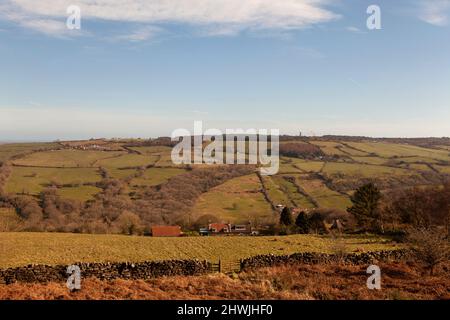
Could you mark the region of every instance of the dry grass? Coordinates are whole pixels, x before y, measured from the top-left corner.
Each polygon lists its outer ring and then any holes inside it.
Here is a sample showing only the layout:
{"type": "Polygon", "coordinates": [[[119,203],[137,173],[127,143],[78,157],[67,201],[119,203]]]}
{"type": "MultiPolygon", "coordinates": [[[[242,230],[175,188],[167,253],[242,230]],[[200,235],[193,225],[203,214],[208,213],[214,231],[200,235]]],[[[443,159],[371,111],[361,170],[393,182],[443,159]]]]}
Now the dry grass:
{"type": "MultiPolygon", "coordinates": [[[[50,233],[30,233],[24,232],[14,233],[0,232],[0,268],[19,266],[30,264],[68,264],[78,262],[132,261],[136,262],[149,260],[194,259],[217,261],[220,257],[224,260],[236,260],[261,254],[276,254],[281,255],[299,252],[329,252],[334,240],[327,236],[303,235],[260,237],[198,237],[162,238],[135,236],[50,233]]],[[[343,238],[350,251],[354,251],[361,248],[367,251],[386,250],[394,248],[395,244],[390,243],[385,239],[373,236],[347,236],[343,238]]]]}
{"type": "Polygon", "coordinates": [[[303,300],[316,299],[338,300],[389,299],[450,299],[449,269],[441,270],[439,275],[433,277],[423,276],[421,268],[417,265],[404,263],[379,264],[382,272],[382,290],[368,290],[366,286],[367,275],[366,270],[367,266],[319,265],[296,265],[257,269],[230,276],[219,274],[200,276],[160,278],[146,281],[140,280],[135,281],[127,280],[101,281],[97,279],[87,279],[82,281],[82,288],[79,292],[70,293],[64,283],[0,285],[0,299],[118,299],[122,300],[139,299],[153,300],[210,299],[244,300],[249,299],[303,300]]]}

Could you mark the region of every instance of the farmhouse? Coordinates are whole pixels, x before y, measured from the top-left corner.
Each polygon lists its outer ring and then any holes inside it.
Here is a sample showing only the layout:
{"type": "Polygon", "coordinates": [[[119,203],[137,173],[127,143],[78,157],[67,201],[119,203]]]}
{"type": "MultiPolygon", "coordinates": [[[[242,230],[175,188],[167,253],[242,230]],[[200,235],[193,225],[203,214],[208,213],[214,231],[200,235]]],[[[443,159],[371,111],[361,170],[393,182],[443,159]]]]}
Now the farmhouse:
{"type": "Polygon", "coordinates": [[[253,230],[250,223],[246,224],[239,225],[220,223],[210,223],[207,228],[200,228],[199,232],[202,235],[211,235],[215,236],[222,235],[253,235],[257,234],[257,231],[253,230]]]}
{"type": "Polygon", "coordinates": [[[153,226],[151,229],[152,236],[155,237],[178,237],[182,236],[181,226],[153,226]]]}
{"type": "Polygon", "coordinates": [[[229,233],[231,228],[231,226],[230,224],[218,223],[211,223],[213,224],[209,224],[208,229],[210,232],[215,233],[229,233]]]}

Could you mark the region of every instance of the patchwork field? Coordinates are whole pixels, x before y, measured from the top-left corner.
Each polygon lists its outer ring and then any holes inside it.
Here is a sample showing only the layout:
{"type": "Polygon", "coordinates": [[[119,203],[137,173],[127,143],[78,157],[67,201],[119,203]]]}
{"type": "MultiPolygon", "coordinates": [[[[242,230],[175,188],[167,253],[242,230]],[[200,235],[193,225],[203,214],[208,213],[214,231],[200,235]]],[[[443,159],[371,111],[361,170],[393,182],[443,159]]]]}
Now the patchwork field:
{"type": "Polygon", "coordinates": [[[27,194],[36,195],[48,186],[52,184],[61,185],[66,185],[70,184],[79,186],[85,183],[94,183],[100,181],[101,179],[97,169],[93,168],[49,168],[27,167],[13,167],[12,173],[5,187],[6,192],[18,194],[27,194]]]}
{"type": "Polygon", "coordinates": [[[56,150],[54,151],[38,152],[27,155],[22,158],[13,161],[14,165],[26,166],[49,167],[93,167],[98,160],[109,158],[125,154],[122,152],[113,152],[82,150],[56,150]]]}
{"type": "Polygon", "coordinates": [[[92,200],[96,194],[100,193],[103,190],[94,186],[80,186],[78,187],[65,187],[59,188],[57,194],[61,196],[62,198],[66,199],[70,199],[77,200],[83,202],[90,200],[92,200]]]}
{"type": "MultiPolygon", "coordinates": [[[[34,264],[69,264],[77,262],[100,262],[165,260],[176,259],[199,259],[217,262],[219,258],[225,260],[235,260],[260,254],[290,254],[298,252],[331,252],[334,245],[333,239],[327,236],[303,235],[296,235],[280,237],[198,237],[164,238],[142,237],[114,235],[92,235],[48,233],[15,233],[1,232],[0,237],[0,268],[4,268],[34,264]]],[[[373,236],[360,237],[346,236],[343,240],[350,252],[361,248],[368,251],[385,250],[396,248],[396,246],[385,239],[373,236]]]]}
{"type": "Polygon", "coordinates": [[[313,198],[317,201],[320,207],[327,208],[336,208],[342,210],[346,210],[351,204],[349,197],[341,194],[328,188],[321,180],[317,179],[298,179],[299,185],[313,198]]]}
{"type": "Polygon", "coordinates": [[[442,150],[432,149],[428,149],[416,146],[411,145],[390,143],[374,142],[366,142],[362,143],[358,142],[348,142],[348,145],[356,149],[366,152],[370,154],[376,154],[377,156],[389,158],[392,157],[404,157],[417,156],[425,158],[438,160],[449,161],[450,159],[449,152],[442,150]]]}
{"type": "Polygon", "coordinates": [[[324,141],[315,141],[311,143],[313,144],[320,147],[323,152],[328,155],[347,155],[347,153],[346,153],[341,150],[344,146],[341,144],[336,142],[324,141]]]}
{"type": "Polygon", "coordinates": [[[298,168],[304,172],[320,172],[325,164],[325,162],[317,161],[311,161],[299,159],[291,159],[291,162],[294,166],[298,168]]]}
{"type": "MultiPolygon", "coordinates": [[[[272,207],[278,205],[285,205],[302,208],[327,208],[344,210],[350,205],[348,195],[364,181],[375,178],[384,191],[390,188],[441,183],[450,176],[450,147],[445,139],[427,147],[407,143],[389,142],[371,139],[331,140],[311,138],[302,141],[290,140],[282,143],[312,144],[320,148],[324,155],[306,158],[281,156],[278,175],[263,178],[266,196],[258,176],[252,175],[233,179],[218,186],[201,195],[188,213],[194,219],[206,214],[215,216],[223,222],[245,222],[277,216],[272,207]]],[[[60,197],[84,202],[92,199],[103,190],[97,184],[104,177],[120,180],[130,193],[129,197],[143,188],[161,186],[174,177],[187,172],[186,167],[174,165],[171,160],[172,147],[157,145],[153,146],[141,145],[135,140],[99,140],[52,143],[0,144],[0,160],[8,163],[10,168],[2,188],[8,193],[18,195],[27,194],[36,196],[49,186],[57,186],[60,197]]],[[[211,166],[204,164],[190,166],[194,169],[211,166]]]]}
{"type": "MultiPolygon", "coordinates": [[[[297,185],[293,182],[289,180],[291,177],[295,180],[302,180],[301,176],[297,175],[289,175],[285,176],[276,176],[271,179],[278,185],[281,190],[286,196],[288,200],[290,205],[294,207],[307,208],[314,208],[314,205],[306,196],[299,192],[297,185]],[[287,179],[284,177],[289,177],[287,179]]],[[[277,204],[286,205],[286,203],[277,203],[277,204]]]]}
{"type": "Polygon", "coordinates": [[[387,175],[394,175],[399,176],[404,175],[408,175],[409,173],[407,170],[399,168],[388,167],[384,166],[369,165],[359,164],[343,163],[339,163],[327,162],[322,171],[323,172],[328,175],[336,175],[336,174],[352,176],[375,177],[379,177],[387,175]]]}
{"type": "Polygon", "coordinates": [[[12,158],[12,157],[31,152],[38,150],[43,150],[47,149],[56,148],[60,146],[55,143],[17,143],[15,144],[0,144],[0,161],[4,161],[12,158]]]}
{"type": "Polygon", "coordinates": [[[221,185],[202,195],[198,200],[192,211],[194,219],[206,214],[214,215],[224,222],[237,223],[243,223],[257,219],[261,219],[272,218],[274,214],[269,203],[265,200],[261,191],[262,187],[256,174],[235,178],[221,185]]]}
{"type": "Polygon", "coordinates": [[[159,157],[154,155],[127,154],[123,154],[119,156],[113,156],[106,158],[100,159],[95,162],[95,165],[108,168],[120,168],[139,167],[153,165],[158,161],[159,157]]]}
{"type": "Polygon", "coordinates": [[[135,178],[131,181],[131,186],[152,186],[159,185],[163,183],[168,181],[170,178],[175,176],[186,172],[186,170],[177,168],[150,168],[145,170],[142,176],[135,178]]]}

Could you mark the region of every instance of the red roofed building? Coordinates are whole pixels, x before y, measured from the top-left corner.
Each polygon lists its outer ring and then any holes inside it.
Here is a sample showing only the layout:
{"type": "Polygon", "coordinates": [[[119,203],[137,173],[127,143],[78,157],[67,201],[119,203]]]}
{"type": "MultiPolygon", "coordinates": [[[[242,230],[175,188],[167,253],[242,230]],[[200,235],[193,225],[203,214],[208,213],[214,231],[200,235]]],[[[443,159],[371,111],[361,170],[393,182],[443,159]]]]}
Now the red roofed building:
{"type": "Polygon", "coordinates": [[[229,224],[219,223],[211,223],[210,225],[209,223],[208,229],[213,233],[229,233],[231,229],[229,224]]]}
{"type": "Polygon", "coordinates": [[[152,236],[155,237],[180,237],[182,234],[181,227],[179,226],[154,226],[151,228],[152,232],[152,236]]]}

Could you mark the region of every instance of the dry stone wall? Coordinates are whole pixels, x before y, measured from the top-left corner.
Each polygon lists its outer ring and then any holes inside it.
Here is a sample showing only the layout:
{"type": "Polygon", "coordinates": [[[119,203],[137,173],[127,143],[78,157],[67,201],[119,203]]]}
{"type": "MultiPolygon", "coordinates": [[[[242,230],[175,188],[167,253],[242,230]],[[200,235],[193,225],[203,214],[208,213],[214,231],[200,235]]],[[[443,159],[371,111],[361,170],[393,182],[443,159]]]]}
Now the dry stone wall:
{"type": "Polygon", "coordinates": [[[353,264],[372,264],[381,261],[403,260],[409,256],[409,250],[393,250],[391,251],[383,251],[360,253],[353,253],[342,255],[315,253],[308,252],[289,255],[260,255],[241,260],[241,269],[257,268],[274,266],[284,264],[305,263],[309,264],[320,263],[335,263],[338,261],[353,264]]]}
{"type": "MultiPolygon", "coordinates": [[[[211,262],[196,260],[170,260],[166,261],[156,261],[133,263],[128,262],[120,263],[75,263],[80,269],[82,278],[95,277],[102,280],[125,279],[147,279],[165,276],[190,276],[211,273],[213,269],[211,262]]],[[[379,261],[400,260],[407,258],[409,250],[396,250],[394,251],[385,251],[361,253],[353,253],[341,256],[329,254],[313,253],[298,253],[290,255],[261,255],[248,258],[240,261],[241,270],[253,268],[267,267],[285,264],[306,263],[310,264],[315,263],[334,263],[338,261],[354,264],[372,264],[379,261]]],[[[29,265],[27,266],[0,270],[0,284],[9,284],[17,282],[38,283],[67,281],[68,276],[67,271],[68,265],[29,265]]]]}
{"type": "MultiPolygon", "coordinates": [[[[210,271],[210,265],[207,261],[191,260],[170,260],[170,261],[130,263],[74,263],[81,269],[81,278],[95,277],[102,280],[123,279],[146,279],[164,276],[168,276],[183,275],[183,276],[204,274],[210,271]]],[[[0,270],[0,283],[7,284],[18,282],[57,282],[66,281],[69,275],[67,273],[67,265],[58,265],[54,266],[46,265],[29,265],[27,266],[0,270]]]]}

